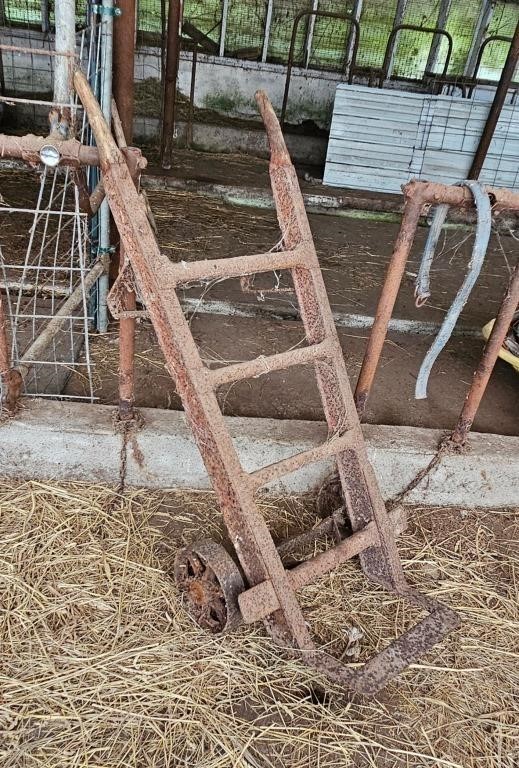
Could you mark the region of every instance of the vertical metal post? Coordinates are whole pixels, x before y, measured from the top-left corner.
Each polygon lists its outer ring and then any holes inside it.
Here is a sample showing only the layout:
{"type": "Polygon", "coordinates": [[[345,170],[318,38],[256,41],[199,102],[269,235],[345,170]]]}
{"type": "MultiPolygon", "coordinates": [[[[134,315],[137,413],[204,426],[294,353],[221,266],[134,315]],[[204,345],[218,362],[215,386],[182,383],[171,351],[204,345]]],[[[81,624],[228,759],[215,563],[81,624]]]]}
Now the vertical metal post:
{"type": "Polygon", "coordinates": [[[0,294],[0,372],[1,394],[1,407],[5,407],[8,413],[12,414],[16,411],[18,399],[21,392],[22,384],[22,379],[20,373],[11,367],[11,362],[7,334],[6,321],[1,292],[0,294]]]}
{"type": "MultiPolygon", "coordinates": [[[[119,420],[128,421],[134,419],[135,367],[135,334],[136,318],[131,317],[121,317],[119,324],[119,420]]],[[[124,310],[133,313],[136,309],[136,295],[134,290],[128,288],[123,297],[124,310]]],[[[139,190],[140,170],[139,163],[129,162],[128,164],[135,187],[139,190]]],[[[140,151],[130,148],[123,148],[126,154],[127,160],[131,159],[131,153],[135,154],[138,160],[140,156],[140,151]]],[[[122,267],[125,258],[123,248],[121,244],[120,253],[121,259],[120,263],[122,267]]]]}
{"type": "Polygon", "coordinates": [[[410,197],[406,197],[403,217],[401,226],[387,270],[382,289],[378,302],[375,316],[355,391],[355,401],[359,417],[362,417],[373,382],[387,333],[388,326],[403,277],[407,261],[412,247],[422,208],[422,203],[410,197]]]}
{"type": "MultiPolygon", "coordinates": [[[[355,26],[350,24],[346,47],[346,66],[344,71],[346,76],[349,75],[352,64],[353,55],[355,47],[355,37],[357,33],[355,26]]],[[[359,23],[362,12],[363,6],[363,0],[355,0],[352,12],[351,12],[353,16],[359,23]]]]}
{"type": "MultiPolygon", "coordinates": [[[[398,0],[393,23],[393,28],[403,23],[404,16],[408,0],[398,0]]],[[[390,57],[388,63],[386,75],[386,79],[390,79],[394,65],[395,54],[398,44],[399,33],[396,34],[394,39],[390,57]]]]}
{"type": "Polygon", "coordinates": [[[166,0],[160,0],[161,14],[161,72],[160,76],[161,88],[161,92],[163,91],[164,85],[166,61],[167,37],[167,21],[166,0]]]}
{"type": "MultiPolygon", "coordinates": [[[[56,57],[54,72],[54,93],[53,100],[58,103],[65,104],[70,104],[72,100],[72,82],[73,60],[71,56],[75,51],[76,42],[75,37],[75,0],[56,0],[56,20],[55,49],[57,54],[64,54],[56,57]]],[[[67,108],[60,111],[56,124],[51,124],[51,129],[58,129],[65,139],[69,135],[71,117],[70,110],[67,108]]]]}
{"type": "MultiPolygon", "coordinates": [[[[305,46],[305,68],[308,69],[311,57],[313,39],[316,19],[315,14],[309,17],[306,35],[305,46]]],[[[319,4],[319,0],[313,0],[312,5],[312,10],[317,12],[319,4]]]]}
{"type": "Polygon", "coordinates": [[[480,12],[474,33],[464,70],[464,76],[471,77],[473,76],[479,51],[484,38],[486,35],[494,10],[494,4],[493,0],[482,0],[480,12]]]}
{"type": "Polygon", "coordinates": [[[479,364],[475,374],[456,427],[451,437],[452,442],[463,444],[467,437],[488,384],[492,372],[516,311],[519,305],[519,262],[518,262],[511,277],[508,287],[479,364]]]}
{"type": "Polygon", "coordinates": [[[173,137],[175,122],[176,92],[180,53],[180,28],[182,16],[182,0],[169,0],[169,7],[167,31],[166,68],[165,74],[163,96],[161,150],[160,154],[161,164],[164,169],[171,168],[172,158],[173,137]]]}
{"type": "MultiPolygon", "coordinates": [[[[103,114],[109,125],[111,121],[112,84],[113,48],[113,23],[114,5],[113,0],[102,0],[101,29],[101,82],[100,103],[103,114]]],[[[100,333],[106,333],[108,329],[108,319],[107,298],[109,287],[109,274],[104,274],[99,278],[98,287],[97,327],[100,333]]],[[[102,203],[99,210],[99,254],[110,253],[110,208],[106,198],[102,203]]]]}
{"type": "MultiPolygon", "coordinates": [[[[132,143],[133,137],[135,46],[136,34],[136,0],[119,0],[119,7],[122,13],[121,17],[116,20],[114,26],[113,94],[126,146],[132,143]]],[[[122,317],[119,322],[119,417],[121,421],[131,420],[133,416],[134,394],[135,321],[135,317],[122,317]]],[[[123,299],[126,311],[134,311],[136,307],[136,296],[133,290],[127,289],[123,299]]],[[[125,261],[124,247],[119,243],[117,258],[117,268],[120,270],[125,261]]],[[[133,180],[138,186],[138,174],[133,174],[133,180]]],[[[118,147],[123,148],[120,141],[118,147]]]]}
{"type": "Polygon", "coordinates": [[[127,145],[131,145],[133,138],[134,92],[134,75],[136,28],[136,0],[119,0],[118,5],[122,15],[115,20],[113,31],[113,93],[127,145]]]}
{"type": "Polygon", "coordinates": [[[189,105],[188,118],[186,137],[186,145],[189,149],[192,143],[193,137],[194,107],[196,79],[198,43],[195,42],[193,46],[192,57],[192,62],[189,105]]]}
{"type": "MultiPolygon", "coordinates": [[[[41,0],[41,29],[43,34],[48,34],[50,30],[49,11],[49,0],[41,0]]],[[[57,25],[57,19],[56,22],[57,25]]]]}
{"type": "Polygon", "coordinates": [[[273,0],[268,0],[265,23],[264,37],[261,60],[262,62],[266,62],[268,51],[270,35],[270,31],[272,22],[273,6],[273,0]]]}
{"type": "Polygon", "coordinates": [[[226,36],[227,22],[229,7],[229,0],[223,0],[222,9],[222,15],[220,32],[219,47],[219,56],[222,57],[225,55],[225,40],[226,36]]]}
{"type": "MultiPolygon", "coordinates": [[[[425,70],[426,73],[434,73],[437,63],[442,40],[442,36],[436,33],[433,38],[426,65],[425,70]]],[[[441,29],[445,29],[453,0],[441,0],[437,20],[435,26],[441,29]]]]}
{"type": "Polygon", "coordinates": [[[513,38],[495,95],[468,175],[468,179],[478,179],[480,174],[504,104],[507,96],[508,90],[513,79],[519,56],[519,21],[515,29],[513,38]]]}

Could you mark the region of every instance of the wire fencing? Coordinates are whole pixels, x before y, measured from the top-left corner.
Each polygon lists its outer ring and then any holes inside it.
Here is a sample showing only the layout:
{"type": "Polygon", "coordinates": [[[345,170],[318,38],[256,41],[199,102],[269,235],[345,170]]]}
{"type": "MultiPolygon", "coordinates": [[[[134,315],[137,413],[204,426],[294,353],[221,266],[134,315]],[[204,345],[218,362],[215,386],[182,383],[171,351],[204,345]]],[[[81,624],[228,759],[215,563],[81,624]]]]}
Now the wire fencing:
{"type": "MultiPolygon", "coordinates": [[[[504,38],[511,37],[519,16],[519,3],[509,0],[214,0],[185,0],[182,29],[184,40],[197,44],[199,51],[213,55],[286,65],[295,19],[300,12],[313,10],[352,15],[361,23],[356,65],[360,71],[381,68],[392,29],[400,24],[430,28],[441,28],[451,36],[453,44],[447,74],[452,78],[472,74],[480,44],[489,37],[498,37],[486,46],[479,65],[479,74],[482,79],[497,80],[510,44],[504,38]]],[[[307,68],[342,72],[351,54],[352,26],[346,19],[306,16],[299,25],[294,51],[294,64],[307,68]]],[[[404,79],[419,80],[427,73],[442,73],[448,52],[448,38],[423,31],[403,29],[396,37],[391,64],[392,76],[404,79]]],[[[45,0],[0,0],[0,22],[4,39],[8,30],[12,40],[26,38],[27,30],[38,31],[45,37],[54,28],[54,5],[45,0]]],[[[168,0],[142,0],[138,4],[138,46],[164,46],[167,22],[168,0]]],[[[78,28],[84,27],[88,21],[86,0],[80,0],[76,8],[78,28]]],[[[20,72],[17,79],[37,77],[37,72],[20,72]]],[[[4,53],[4,70],[10,58],[4,53]]]]}
{"type": "MultiPolygon", "coordinates": [[[[453,78],[465,74],[469,58],[481,32],[481,40],[489,36],[511,36],[519,17],[519,4],[513,0],[334,0],[185,0],[183,14],[183,36],[199,43],[199,50],[210,54],[286,65],[295,18],[303,11],[314,10],[353,15],[360,22],[360,38],[356,64],[360,68],[378,68],[382,66],[391,30],[401,24],[443,30],[451,35],[453,43],[447,74],[453,78]]],[[[304,67],[342,72],[352,45],[351,23],[345,20],[309,16],[299,26],[295,48],[294,63],[304,67]]],[[[447,38],[429,33],[406,29],[398,34],[391,70],[396,77],[419,80],[426,71],[441,72],[446,60],[448,47],[447,38]]],[[[166,0],[143,0],[139,5],[139,42],[159,45],[166,19],[166,0]]],[[[496,41],[486,52],[481,68],[485,76],[496,80],[506,57],[508,46],[507,41],[496,41]]]]}

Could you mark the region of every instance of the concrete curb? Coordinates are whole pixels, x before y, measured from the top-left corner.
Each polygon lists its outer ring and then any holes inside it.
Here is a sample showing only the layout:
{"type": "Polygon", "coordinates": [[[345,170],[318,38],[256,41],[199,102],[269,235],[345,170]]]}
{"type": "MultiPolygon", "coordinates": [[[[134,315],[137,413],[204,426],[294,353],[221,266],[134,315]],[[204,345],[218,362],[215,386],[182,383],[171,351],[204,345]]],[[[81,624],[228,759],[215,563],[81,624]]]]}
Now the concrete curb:
{"type": "MultiPolygon", "coordinates": [[[[347,194],[327,194],[319,192],[313,192],[303,189],[303,197],[307,213],[367,220],[400,223],[404,206],[402,195],[392,195],[393,199],[365,196],[353,190],[347,194]]],[[[218,200],[231,205],[237,205],[268,209],[274,209],[274,204],[270,188],[264,187],[240,186],[236,185],[177,178],[173,176],[156,174],[152,171],[142,176],[142,185],[145,189],[183,191],[218,200]]],[[[444,228],[462,229],[466,227],[471,229],[475,222],[474,212],[457,209],[452,209],[444,228]]],[[[499,217],[495,223],[503,234],[510,234],[506,222],[501,226],[499,217]]],[[[428,211],[420,218],[420,226],[429,226],[428,211]]]]}
{"type": "MultiPolygon", "coordinates": [[[[25,408],[16,418],[2,423],[0,445],[1,475],[8,479],[59,481],[81,481],[116,485],[119,477],[119,458],[122,439],[113,424],[114,407],[43,400],[25,400],[25,408]]],[[[407,498],[407,502],[434,506],[450,506],[494,508],[516,506],[519,498],[519,437],[472,434],[469,450],[464,453],[445,455],[439,465],[407,498]]],[[[209,488],[209,480],[182,412],[143,408],[142,413],[145,423],[129,447],[127,481],[129,485],[157,488],[209,488]]],[[[369,453],[385,499],[394,497],[428,464],[443,433],[437,430],[371,425],[363,425],[369,453]]],[[[249,471],[319,444],[327,437],[323,423],[228,417],[227,422],[244,467],[249,471]]],[[[271,489],[277,491],[302,492],[315,489],[329,472],[332,466],[327,462],[308,466],[287,477],[271,489]]]]}

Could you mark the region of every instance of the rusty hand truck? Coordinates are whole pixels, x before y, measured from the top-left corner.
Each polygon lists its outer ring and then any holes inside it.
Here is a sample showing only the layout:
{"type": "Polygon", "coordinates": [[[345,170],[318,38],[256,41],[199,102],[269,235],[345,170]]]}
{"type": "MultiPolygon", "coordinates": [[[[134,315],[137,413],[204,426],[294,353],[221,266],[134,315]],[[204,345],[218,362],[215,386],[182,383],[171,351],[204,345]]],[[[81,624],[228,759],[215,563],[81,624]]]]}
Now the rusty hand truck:
{"type": "MultiPolygon", "coordinates": [[[[124,301],[125,292],[137,289],[145,304],[218,499],[225,525],[240,565],[218,544],[206,540],[177,554],[175,574],[199,623],[215,632],[228,629],[239,619],[251,624],[262,619],[273,638],[330,679],[359,694],[372,695],[459,624],[457,613],[416,591],[406,582],[394,537],[406,525],[398,511],[388,515],[368,458],[343,358],[296,175],[273,108],[263,91],[256,95],[271,147],[270,177],[284,244],[283,251],[241,257],[173,264],[160,251],[124,159],[81,72],[75,72],[75,86],[87,112],[98,148],[106,193],[127,258],[110,294],[111,312],[118,318],[130,317],[124,301]],[[239,277],[277,270],[290,270],[309,346],[211,370],[204,365],[175,292],[179,285],[203,279],[239,277]],[[223,384],[298,365],[314,365],[330,435],[324,444],[251,472],[242,467],[218,403],[215,389],[223,384]],[[367,579],[410,601],[429,615],[358,669],[348,667],[314,645],[295,591],[357,554],[367,579]],[[352,534],[343,539],[338,512],[318,528],[335,534],[335,546],[287,571],[255,500],[257,490],[309,463],[332,458],[336,461],[352,534]]],[[[300,543],[314,539],[314,531],[300,536],[300,543]]]]}

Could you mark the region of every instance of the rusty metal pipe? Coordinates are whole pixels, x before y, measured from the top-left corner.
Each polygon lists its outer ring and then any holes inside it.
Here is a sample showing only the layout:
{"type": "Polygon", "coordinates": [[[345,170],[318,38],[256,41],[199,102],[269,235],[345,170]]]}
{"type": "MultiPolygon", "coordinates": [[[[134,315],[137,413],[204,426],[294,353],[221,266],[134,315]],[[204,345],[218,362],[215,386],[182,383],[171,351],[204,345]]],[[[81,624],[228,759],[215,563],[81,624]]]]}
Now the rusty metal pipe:
{"type": "MultiPolygon", "coordinates": [[[[118,413],[120,421],[131,421],[135,415],[134,409],[135,391],[135,340],[136,318],[132,316],[123,317],[119,321],[119,407],[118,413]]],[[[128,287],[122,297],[123,311],[133,313],[136,309],[136,294],[132,288],[128,287]]],[[[137,190],[139,187],[140,171],[138,162],[129,165],[132,180],[137,190]]],[[[119,268],[121,269],[126,259],[124,247],[120,242],[119,249],[119,268]]],[[[126,157],[130,157],[133,149],[129,148],[126,153],[126,157]]]]}
{"type": "Polygon", "coordinates": [[[7,412],[11,414],[15,412],[20,393],[21,393],[22,380],[19,372],[11,367],[11,361],[8,344],[6,318],[4,310],[2,293],[0,293],[0,378],[2,385],[2,398],[1,405],[6,408],[7,412]]]}
{"type": "MultiPolygon", "coordinates": [[[[392,314],[423,206],[428,205],[446,204],[452,207],[465,208],[473,207],[474,203],[470,191],[464,187],[446,185],[434,182],[411,181],[403,187],[405,201],[403,218],[378,303],[373,324],[364,357],[355,392],[355,400],[359,416],[363,415],[371,389],[392,314]]],[[[519,212],[519,193],[492,187],[484,187],[493,205],[493,214],[507,210],[519,212]]]]}
{"type": "Polygon", "coordinates": [[[167,40],[166,63],[163,97],[162,124],[161,149],[160,153],[161,165],[165,170],[171,168],[172,159],[173,135],[175,122],[176,92],[180,53],[180,26],[182,15],[182,0],[169,0],[168,31],[167,40]]]}
{"type": "Polygon", "coordinates": [[[359,418],[363,415],[387,333],[388,325],[390,321],[409,255],[412,247],[422,208],[422,203],[413,197],[406,198],[403,218],[392,256],[388,266],[381,294],[379,298],[374,321],[355,390],[355,401],[359,418]]]}
{"type": "Polygon", "coordinates": [[[480,361],[476,370],[459,419],[451,438],[452,442],[459,444],[464,444],[473,423],[480,404],[504,341],[513,320],[514,315],[519,305],[519,261],[512,275],[489,338],[486,344],[480,361]]]}
{"type": "Polygon", "coordinates": [[[40,152],[43,147],[50,145],[57,149],[60,155],[59,165],[74,167],[78,167],[82,165],[99,166],[99,157],[97,148],[85,146],[75,139],[59,140],[54,137],[43,137],[30,134],[23,136],[17,136],[0,134],[0,158],[5,157],[22,160],[30,165],[37,165],[41,163],[40,152]]]}
{"type": "MultiPolygon", "coordinates": [[[[376,524],[372,521],[361,530],[344,539],[338,544],[293,568],[288,573],[290,583],[292,588],[296,591],[313,582],[332,570],[345,561],[354,557],[370,547],[380,545],[376,524]]],[[[267,580],[245,591],[237,598],[244,623],[253,623],[268,616],[280,607],[272,583],[267,580]]],[[[406,528],[406,514],[402,507],[397,507],[389,513],[390,523],[396,536],[401,534],[406,528]]]]}
{"type": "Polygon", "coordinates": [[[134,71],[136,24],[136,0],[119,0],[117,5],[122,14],[114,19],[113,34],[114,39],[113,60],[113,78],[112,93],[116,104],[127,146],[131,145],[133,140],[134,92],[134,71]]]}
{"type": "Polygon", "coordinates": [[[478,179],[482,169],[500,116],[507,96],[508,90],[513,79],[519,56],[519,22],[518,20],[507,57],[483,131],[468,175],[468,179],[478,179]]]}

